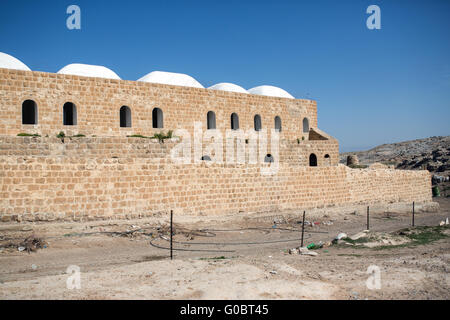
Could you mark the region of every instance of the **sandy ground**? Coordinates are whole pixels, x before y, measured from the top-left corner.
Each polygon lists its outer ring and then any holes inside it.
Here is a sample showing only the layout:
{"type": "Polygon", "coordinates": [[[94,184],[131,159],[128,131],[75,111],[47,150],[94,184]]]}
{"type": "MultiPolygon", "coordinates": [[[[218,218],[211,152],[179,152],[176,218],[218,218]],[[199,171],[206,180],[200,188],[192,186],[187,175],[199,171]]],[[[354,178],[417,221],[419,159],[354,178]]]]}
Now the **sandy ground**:
{"type": "MultiPolygon", "coordinates": [[[[175,251],[173,261],[169,257],[169,251],[152,246],[168,247],[169,243],[158,236],[166,234],[168,217],[141,220],[75,223],[29,223],[0,225],[0,245],[18,243],[32,234],[47,241],[47,247],[31,253],[19,252],[16,246],[0,249],[0,299],[450,299],[450,237],[424,245],[399,247],[381,250],[340,245],[316,250],[318,256],[289,255],[286,250],[300,245],[300,215],[285,221],[273,213],[277,224],[275,228],[270,216],[263,219],[201,218],[189,224],[189,219],[176,219],[175,249],[206,251],[175,251]],[[365,284],[369,276],[367,270],[372,264],[380,267],[381,289],[369,290],[365,284]],[[70,276],[66,271],[71,264],[80,267],[80,289],[67,289],[67,280],[70,276]],[[199,231],[206,228],[211,231],[199,231]]],[[[305,244],[331,241],[340,231],[353,235],[366,228],[366,216],[361,214],[325,215],[309,219],[320,224],[305,229],[305,244]],[[331,225],[322,224],[331,221],[331,225]]],[[[371,215],[371,230],[389,232],[411,225],[411,215],[392,212],[371,215]]],[[[439,213],[417,213],[415,221],[418,226],[435,225],[450,216],[450,199],[437,199],[440,204],[439,213]]]]}

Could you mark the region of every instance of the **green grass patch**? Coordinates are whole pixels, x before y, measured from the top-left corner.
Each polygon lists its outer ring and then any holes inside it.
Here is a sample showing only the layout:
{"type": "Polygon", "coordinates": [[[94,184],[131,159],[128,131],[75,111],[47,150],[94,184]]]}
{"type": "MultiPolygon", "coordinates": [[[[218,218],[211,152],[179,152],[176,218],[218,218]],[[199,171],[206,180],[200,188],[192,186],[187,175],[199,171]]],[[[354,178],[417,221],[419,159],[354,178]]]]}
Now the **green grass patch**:
{"type": "Polygon", "coordinates": [[[136,138],[145,138],[147,139],[151,137],[140,135],[136,135],[136,134],[134,135],[127,135],[127,137],[136,138]]]}
{"type": "Polygon", "coordinates": [[[17,134],[17,136],[22,137],[41,137],[41,135],[37,134],[22,133],[18,133],[20,134],[17,134]]]}
{"type": "Polygon", "coordinates": [[[162,142],[163,144],[164,140],[173,138],[173,131],[171,130],[169,130],[166,135],[164,132],[156,133],[152,136],[146,136],[138,134],[131,135],[127,135],[127,137],[137,138],[154,139],[158,139],[161,144],[162,142]]]}
{"type": "Polygon", "coordinates": [[[369,239],[366,237],[362,237],[360,238],[355,240],[349,239],[351,238],[347,238],[341,239],[346,242],[354,245],[359,244],[361,244],[369,242],[369,239]]]}
{"type": "Polygon", "coordinates": [[[63,131],[59,132],[56,136],[58,138],[63,139],[65,137],[65,133],[63,131]]]}
{"type": "Polygon", "coordinates": [[[411,241],[407,243],[396,245],[384,245],[372,248],[378,250],[382,250],[398,248],[411,247],[422,245],[426,245],[434,242],[440,240],[445,239],[450,237],[443,232],[449,228],[448,226],[419,226],[421,227],[410,228],[406,228],[399,231],[398,234],[406,237],[410,239],[411,241]]]}
{"type": "Polygon", "coordinates": [[[170,129],[166,135],[164,132],[157,133],[153,135],[155,136],[149,137],[152,139],[158,139],[161,144],[162,142],[163,144],[164,140],[173,138],[173,131],[171,130],[170,129]]]}
{"type": "Polygon", "coordinates": [[[359,169],[368,168],[368,165],[361,165],[357,164],[354,164],[347,166],[353,169],[359,169]]]}

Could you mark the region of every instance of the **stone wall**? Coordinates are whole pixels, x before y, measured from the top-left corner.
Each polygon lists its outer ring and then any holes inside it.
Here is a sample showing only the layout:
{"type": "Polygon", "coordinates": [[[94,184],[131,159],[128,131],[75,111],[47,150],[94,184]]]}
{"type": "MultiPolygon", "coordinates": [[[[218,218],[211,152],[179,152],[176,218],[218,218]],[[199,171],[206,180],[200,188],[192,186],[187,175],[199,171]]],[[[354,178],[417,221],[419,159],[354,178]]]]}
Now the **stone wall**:
{"type": "MultiPolygon", "coordinates": [[[[181,140],[176,139],[165,140],[163,144],[154,139],[123,137],[87,137],[67,138],[61,139],[54,137],[20,137],[0,136],[0,156],[32,156],[59,157],[63,156],[72,157],[95,158],[95,157],[108,159],[121,157],[132,158],[136,158],[157,159],[170,157],[170,150],[181,140]]],[[[279,161],[289,165],[298,166],[309,166],[309,155],[313,152],[318,158],[318,166],[337,165],[337,161],[339,160],[338,145],[332,140],[311,141],[281,140],[279,146],[279,161]],[[330,163],[326,162],[325,155],[330,155],[330,163]]],[[[272,153],[270,142],[262,156],[272,153]]],[[[203,142],[203,149],[202,156],[207,154],[207,142],[203,142]]],[[[223,144],[223,158],[226,159],[226,141],[223,144]]],[[[248,154],[250,150],[249,145],[246,145],[246,161],[248,164],[248,154]]],[[[191,161],[194,162],[193,156],[191,161]]]]}
{"type": "Polygon", "coordinates": [[[0,69],[0,135],[16,135],[20,133],[34,133],[53,136],[62,131],[70,135],[78,134],[104,136],[123,136],[137,134],[150,136],[162,129],[152,129],[152,110],[157,107],[163,110],[164,130],[182,128],[192,132],[195,121],[200,121],[206,130],[207,111],[215,111],[218,130],[230,129],[231,113],[238,113],[240,128],[246,130],[254,128],[254,115],[259,114],[262,120],[262,128],[273,129],[275,116],[280,116],[282,121],[282,139],[308,139],[308,133],[303,133],[302,121],[304,117],[309,118],[310,127],[317,127],[317,104],[313,100],[281,98],[231,92],[121,80],[114,80],[48,73],[0,69]],[[22,103],[28,99],[36,101],[38,110],[38,125],[22,125],[22,103]],[[75,103],[77,111],[77,125],[72,126],[63,125],[63,105],[67,102],[75,103]],[[131,110],[132,128],[120,128],[119,111],[122,106],[128,106],[131,110]]]}
{"type": "MultiPolygon", "coordinates": [[[[310,167],[294,161],[280,162],[276,175],[263,175],[260,170],[270,164],[255,165],[245,164],[213,164],[206,162],[198,164],[174,164],[167,155],[176,142],[168,141],[163,144],[145,139],[119,138],[79,138],[62,142],[55,138],[37,138],[1,137],[0,143],[0,214],[2,221],[18,220],[93,219],[136,217],[165,213],[174,208],[177,214],[192,215],[219,215],[243,212],[248,213],[290,209],[304,209],[353,204],[375,204],[408,201],[431,202],[431,180],[428,171],[407,171],[388,169],[351,169],[342,165],[310,167]]],[[[296,141],[288,146],[294,155],[296,141]]],[[[299,145],[298,150],[305,146],[299,145]]]]}

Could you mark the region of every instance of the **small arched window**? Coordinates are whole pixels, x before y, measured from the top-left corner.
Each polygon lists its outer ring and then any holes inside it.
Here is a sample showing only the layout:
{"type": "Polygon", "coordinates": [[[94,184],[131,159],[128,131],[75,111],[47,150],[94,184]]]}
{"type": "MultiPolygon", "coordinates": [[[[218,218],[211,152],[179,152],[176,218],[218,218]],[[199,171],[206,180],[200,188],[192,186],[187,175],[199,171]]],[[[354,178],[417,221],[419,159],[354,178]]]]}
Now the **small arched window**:
{"type": "Polygon", "coordinates": [[[234,130],[238,130],[239,128],[239,118],[237,114],[236,113],[232,113],[231,118],[231,129],[234,130]]]}
{"type": "Polygon", "coordinates": [[[329,154],[325,154],[324,159],[325,161],[324,162],[326,166],[329,166],[331,162],[331,158],[330,158],[329,154]]]}
{"type": "Polygon", "coordinates": [[[37,123],[37,105],[35,101],[31,100],[27,100],[23,102],[22,107],[22,124],[32,125],[36,125],[37,123]]]}
{"type": "Polygon", "coordinates": [[[75,104],[71,102],[68,102],[64,104],[63,109],[63,125],[77,125],[77,112],[75,104]]]}
{"type": "Polygon", "coordinates": [[[271,154],[267,154],[265,157],[264,162],[269,163],[275,162],[274,161],[274,159],[272,155],[271,154]]]}
{"type": "Polygon", "coordinates": [[[262,128],[261,116],[258,114],[254,116],[254,127],[255,131],[260,131],[262,128]]]}
{"type": "Polygon", "coordinates": [[[207,114],[207,129],[216,129],[216,117],[214,112],[213,111],[209,111],[207,114]]]}
{"type": "Polygon", "coordinates": [[[303,120],[303,131],[304,133],[308,133],[310,129],[309,128],[309,122],[308,118],[305,117],[303,120]]]}
{"type": "Polygon", "coordinates": [[[275,130],[279,132],[281,132],[282,126],[281,122],[281,118],[278,116],[276,116],[275,119],[275,130]]]}
{"type": "Polygon", "coordinates": [[[152,116],[153,128],[163,128],[163,113],[161,109],[159,108],[154,108],[152,112],[152,116]]]}
{"type": "Polygon", "coordinates": [[[317,158],[315,154],[311,154],[309,157],[309,166],[313,167],[317,166],[317,158]]]}
{"type": "Polygon", "coordinates": [[[122,106],[120,109],[120,127],[131,127],[131,111],[129,107],[127,106],[122,106]]]}

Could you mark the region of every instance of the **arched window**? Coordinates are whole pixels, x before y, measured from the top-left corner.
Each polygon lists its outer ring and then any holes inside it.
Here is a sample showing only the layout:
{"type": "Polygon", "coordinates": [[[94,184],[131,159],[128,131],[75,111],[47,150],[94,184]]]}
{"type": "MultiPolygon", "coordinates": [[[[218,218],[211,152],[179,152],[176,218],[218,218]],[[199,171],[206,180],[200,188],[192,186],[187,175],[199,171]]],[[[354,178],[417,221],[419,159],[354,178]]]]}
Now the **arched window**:
{"type": "Polygon", "coordinates": [[[152,116],[153,128],[163,128],[163,113],[161,109],[159,108],[154,108],[152,112],[152,116]]]}
{"type": "Polygon", "coordinates": [[[205,156],[202,156],[201,160],[204,161],[211,161],[211,158],[207,155],[203,155],[205,156]]]}
{"type": "Polygon", "coordinates": [[[72,103],[72,102],[68,102],[64,104],[63,109],[63,125],[77,125],[77,112],[75,104],[72,103]]]}
{"type": "Polygon", "coordinates": [[[272,155],[271,154],[267,154],[265,157],[264,162],[269,163],[275,162],[274,161],[274,159],[272,155]]]}
{"type": "Polygon", "coordinates": [[[315,154],[311,154],[309,157],[309,166],[314,167],[312,166],[317,166],[317,158],[315,154]]]}
{"type": "Polygon", "coordinates": [[[326,166],[329,166],[331,162],[331,158],[330,158],[329,154],[325,154],[324,159],[325,161],[324,162],[326,166]]]}
{"type": "Polygon", "coordinates": [[[281,132],[282,126],[281,122],[281,118],[278,116],[276,116],[275,119],[275,130],[279,132],[281,132]]]}
{"type": "Polygon", "coordinates": [[[309,122],[308,118],[305,117],[303,120],[303,131],[304,133],[308,133],[310,128],[309,127],[309,122]]]}
{"type": "Polygon", "coordinates": [[[239,118],[237,114],[236,113],[232,113],[231,118],[231,129],[234,130],[238,130],[239,128],[239,118]]]}
{"type": "Polygon", "coordinates": [[[31,100],[27,100],[23,102],[22,107],[22,124],[28,124],[33,125],[37,124],[37,105],[35,101],[31,100]]]}
{"type": "Polygon", "coordinates": [[[207,129],[216,129],[216,117],[214,112],[213,111],[209,111],[207,114],[207,129]]]}
{"type": "Polygon", "coordinates": [[[122,106],[120,109],[120,127],[131,127],[131,111],[129,107],[127,106],[122,106]]]}
{"type": "Polygon", "coordinates": [[[254,116],[254,127],[255,131],[260,131],[262,127],[261,116],[258,114],[254,116]]]}

